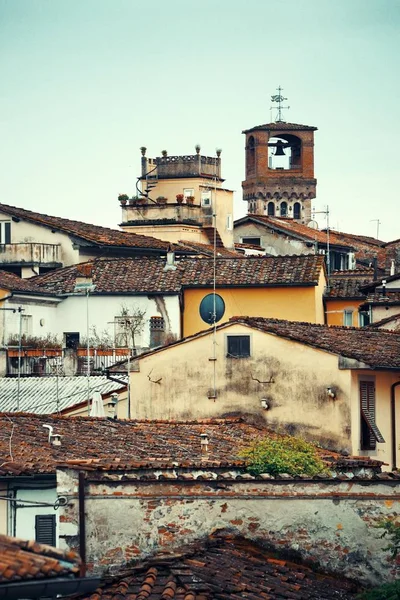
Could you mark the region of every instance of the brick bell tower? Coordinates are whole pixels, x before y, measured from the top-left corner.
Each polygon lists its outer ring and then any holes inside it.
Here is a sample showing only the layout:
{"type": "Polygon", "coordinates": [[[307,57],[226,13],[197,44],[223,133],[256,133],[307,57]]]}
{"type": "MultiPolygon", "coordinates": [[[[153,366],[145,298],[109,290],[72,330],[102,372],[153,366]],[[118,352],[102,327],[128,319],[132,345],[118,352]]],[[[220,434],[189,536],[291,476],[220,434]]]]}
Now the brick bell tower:
{"type": "Polygon", "coordinates": [[[279,94],[271,97],[273,102],[278,102],[276,122],[260,125],[243,131],[246,137],[246,179],[242,182],[243,198],[248,204],[248,213],[295,219],[300,222],[307,223],[311,220],[311,202],[316,196],[316,180],[314,176],[314,133],[317,127],[284,122],[282,118],[282,101],[287,100],[280,94],[282,88],[278,88],[279,94]]]}

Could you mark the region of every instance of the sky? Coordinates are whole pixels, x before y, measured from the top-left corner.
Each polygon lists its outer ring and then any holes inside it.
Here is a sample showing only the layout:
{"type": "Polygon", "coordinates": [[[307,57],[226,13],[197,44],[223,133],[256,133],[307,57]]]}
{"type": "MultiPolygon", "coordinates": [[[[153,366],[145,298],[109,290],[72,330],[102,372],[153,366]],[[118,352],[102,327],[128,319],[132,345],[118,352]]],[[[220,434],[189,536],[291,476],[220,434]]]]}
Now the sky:
{"type": "Polygon", "coordinates": [[[399,108],[400,0],[151,0],[0,0],[0,202],[54,215],[117,228],[122,214],[117,198],[119,193],[134,194],[136,178],[140,173],[140,146],[146,146],[150,157],[158,156],[164,148],[170,155],[195,154],[194,145],[201,144],[201,154],[214,155],[217,147],[222,148],[222,171],[226,187],[235,190],[235,219],[246,214],[247,205],[242,199],[241,182],[244,178],[244,130],[271,121],[270,98],[280,84],[291,108],[285,115],[285,121],[316,126],[315,143],[315,174],[318,180],[315,207],[321,227],[327,225],[324,212],[329,205],[330,226],[338,230],[376,236],[379,218],[379,238],[387,241],[400,238],[398,168],[399,108]]]}

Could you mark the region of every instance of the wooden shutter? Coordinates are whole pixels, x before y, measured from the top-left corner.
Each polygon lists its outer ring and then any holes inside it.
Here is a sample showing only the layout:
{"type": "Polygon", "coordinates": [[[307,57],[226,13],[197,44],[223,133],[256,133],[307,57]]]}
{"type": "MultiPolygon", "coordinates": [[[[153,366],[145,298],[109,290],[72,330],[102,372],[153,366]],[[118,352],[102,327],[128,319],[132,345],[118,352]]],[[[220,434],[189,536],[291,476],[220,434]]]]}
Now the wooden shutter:
{"type": "Polygon", "coordinates": [[[376,442],[384,443],[385,441],[375,422],[376,414],[375,385],[373,381],[361,381],[360,384],[361,432],[361,449],[376,449],[376,442]]]}
{"type": "Polygon", "coordinates": [[[35,515],[35,540],[39,543],[54,546],[56,545],[56,517],[53,513],[49,515],[35,515]]]}
{"type": "Polygon", "coordinates": [[[11,223],[9,222],[5,222],[4,227],[4,238],[5,236],[4,243],[6,244],[10,244],[11,242],[11,223]]]}

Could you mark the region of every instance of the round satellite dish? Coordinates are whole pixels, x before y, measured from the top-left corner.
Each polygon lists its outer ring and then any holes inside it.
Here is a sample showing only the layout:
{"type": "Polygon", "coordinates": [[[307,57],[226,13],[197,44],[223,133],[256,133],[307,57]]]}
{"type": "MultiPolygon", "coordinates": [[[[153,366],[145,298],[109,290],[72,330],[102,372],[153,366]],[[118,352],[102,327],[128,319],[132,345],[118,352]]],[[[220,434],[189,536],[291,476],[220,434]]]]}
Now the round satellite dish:
{"type": "Polygon", "coordinates": [[[306,225],[309,227],[313,229],[319,229],[318,223],[314,220],[312,220],[306,225]]]}
{"type": "MultiPolygon", "coordinates": [[[[205,296],[200,303],[199,312],[202,320],[210,325],[214,323],[214,294],[211,293],[205,296]]],[[[215,293],[215,322],[220,321],[223,316],[225,312],[225,304],[223,298],[219,295],[215,293]]]]}

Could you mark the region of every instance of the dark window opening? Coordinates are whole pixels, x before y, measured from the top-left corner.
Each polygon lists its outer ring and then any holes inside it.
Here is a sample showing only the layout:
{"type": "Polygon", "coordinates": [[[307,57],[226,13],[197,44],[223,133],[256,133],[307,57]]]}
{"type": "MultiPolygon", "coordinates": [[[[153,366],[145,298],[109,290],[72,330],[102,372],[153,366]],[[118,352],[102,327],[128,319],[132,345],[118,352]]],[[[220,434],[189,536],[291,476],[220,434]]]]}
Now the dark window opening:
{"type": "Polygon", "coordinates": [[[283,201],[285,202],[281,202],[280,207],[280,215],[283,216],[287,216],[288,210],[287,202],[283,201]]]}
{"type": "Polygon", "coordinates": [[[299,202],[295,202],[293,208],[293,218],[299,220],[301,217],[301,205],[299,202]]]}
{"type": "Polygon", "coordinates": [[[245,244],[247,244],[261,246],[261,238],[259,237],[243,237],[242,239],[242,243],[245,244]]]}
{"type": "Polygon", "coordinates": [[[359,323],[360,327],[364,327],[369,325],[370,323],[370,314],[368,311],[364,311],[359,313],[359,323]]]}
{"type": "Polygon", "coordinates": [[[243,358],[250,357],[250,336],[246,335],[239,335],[235,336],[227,336],[227,356],[235,358],[243,358]]]}
{"type": "Polygon", "coordinates": [[[269,202],[267,208],[267,215],[270,216],[274,216],[275,214],[275,206],[274,202],[269,202]]]}
{"type": "Polygon", "coordinates": [[[4,221],[0,222],[0,243],[3,244],[10,244],[11,242],[11,222],[9,221],[4,221]]]}
{"type": "Polygon", "coordinates": [[[247,155],[247,172],[248,174],[256,172],[255,171],[255,141],[253,136],[250,136],[248,140],[247,155]]]}
{"type": "Polygon", "coordinates": [[[56,516],[52,514],[47,515],[35,515],[35,540],[39,543],[54,546],[56,545],[56,516]]]}
{"type": "Polygon", "coordinates": [[[375,450],[377,442],[384,443],[385,441],[375,422],[376,409],[375,388],[375,383],[372,381],[361,381],[360,384],[361,434],[361,450],[375,450]]]}
{"type": "Polygon", "coordinates": [[[78,332],[65,332],[64,334],[65,344],[65,348],[70,349],[77,349],[79,345],[80,339],[80,333],[78,332]]]}

